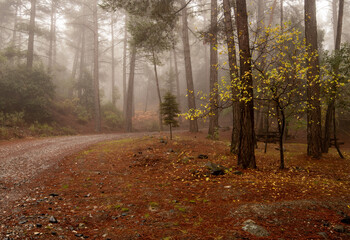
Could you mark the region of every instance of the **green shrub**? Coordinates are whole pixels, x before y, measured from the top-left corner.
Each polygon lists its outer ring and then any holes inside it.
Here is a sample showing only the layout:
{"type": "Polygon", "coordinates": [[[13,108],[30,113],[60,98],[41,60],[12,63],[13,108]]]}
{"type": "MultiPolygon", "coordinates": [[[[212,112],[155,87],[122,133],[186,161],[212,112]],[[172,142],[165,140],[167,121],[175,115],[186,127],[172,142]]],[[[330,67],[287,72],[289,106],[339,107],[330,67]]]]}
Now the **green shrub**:
{"type": "Polygon", "coordinates": [[[102,116],[105,123],[109,128],[114,129],[121,128],[123,125],[123,121],[122,112],[116,108],[113,104],[109,102],[109,103],[102,105],[101,109],[102,111],[102,116]]]}
{"type": "Polygon", "coordinates": [[[77,116],[78,122],[78,123],[82,124],[86,124],[91,118],[91,115],[85,107],[81,105],[78,105],[76,106],[74,111],[77,116]]]}
{"type": "Polygon", "coordinates": [[[14,127],[23,126],[24,122],[24,112],[20,112],[8,113],[0,112],[0,124],[1,126],[14,127]]]}
{"type": "Polygon", "coordinates": [[[32,124],[29,129],[33,134],[43,136],[50,136],[55,135],[55,129],[51,126],[46,123],[42,124],[38,122],[36,122],[32,124]]]}
{"type": "Polygon", "coordinates": [[[13,114],[17,112],[23,112],[24,121],[32,123],[36,121],[41,122],[46,122],[50,120],[50,114],[49,110],[51,106],[54,93],[54,88],[49,75],[41,68],[31,70],[23,66],[16,66],[14,67],[8,67],[1,72],[0,77],[0,111],[4,112],[8,114],[13,114]]]}
{"type": "Polygon", "coordinates": [[[8,129],[5,127],[0,127],[0,139],[7,139],[9,135],[8,129]]]}

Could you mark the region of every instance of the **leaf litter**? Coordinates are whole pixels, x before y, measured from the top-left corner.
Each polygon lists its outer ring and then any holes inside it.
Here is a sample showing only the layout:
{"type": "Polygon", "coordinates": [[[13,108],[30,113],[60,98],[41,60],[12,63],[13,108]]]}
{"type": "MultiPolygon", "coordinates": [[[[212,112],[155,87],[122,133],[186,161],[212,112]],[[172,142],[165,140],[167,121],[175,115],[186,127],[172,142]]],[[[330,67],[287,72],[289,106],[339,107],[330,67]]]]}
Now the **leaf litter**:
{"type": "Polygon", "coordinates": [[[99,239],[254,239],[259,237],[244,230],[242,223],[250,221],[269,232],[265,239],[323,239],[327,237],[331,239],[343,239],[350,238],[350,227],[345,220],[350,214],[350,170],[349,153],[346,160],[339,159],[334,151],[319,160],[308,158],[304,153],[305,144],[286,144],[286,170],[278,170],[278,150],[270,150],[264,155],[262,145],[257,150],[257,170],[242,170],[236,168],[236,157],[229,152],[228,141],[214,141],[206,139],[204,134],[180,133],[172,141],[166,140],[166,135],[111,141],[97,144],[81,152],[66,157],[54,168],[50,168],[38,176],[37,181],[33,181],[29,195],[15,203],[12,210],[1,216],[1,237],[16,239],[74,239],[78,238],[99,239]],[[208,161],[225,166],[225,175],[212,175],[206,166],[208,161]]]}

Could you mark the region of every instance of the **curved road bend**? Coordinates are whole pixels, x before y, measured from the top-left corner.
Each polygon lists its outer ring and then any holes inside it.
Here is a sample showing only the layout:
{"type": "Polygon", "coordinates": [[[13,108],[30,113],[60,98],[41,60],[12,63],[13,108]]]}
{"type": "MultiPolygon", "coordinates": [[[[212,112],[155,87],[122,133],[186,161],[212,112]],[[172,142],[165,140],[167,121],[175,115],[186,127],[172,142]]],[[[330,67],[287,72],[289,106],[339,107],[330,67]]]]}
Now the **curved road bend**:
{"type": "Polygon", "coordinates": [[[44,170],[56,164],[64,157],[79,151],[93,144],[104,141],[135,137],[139,137],[157,134],[155,133],[118,133],[114,134],[101,134],[91,135],[71,136],[55,137],[32,140],[28,140],[11,143],[1,144],[0,147],[0,215],[5,207],[10,203],[22,197],[25,192],[25,187],[19,187],[23,184],[30,181],[31,179],[44,170]]]}

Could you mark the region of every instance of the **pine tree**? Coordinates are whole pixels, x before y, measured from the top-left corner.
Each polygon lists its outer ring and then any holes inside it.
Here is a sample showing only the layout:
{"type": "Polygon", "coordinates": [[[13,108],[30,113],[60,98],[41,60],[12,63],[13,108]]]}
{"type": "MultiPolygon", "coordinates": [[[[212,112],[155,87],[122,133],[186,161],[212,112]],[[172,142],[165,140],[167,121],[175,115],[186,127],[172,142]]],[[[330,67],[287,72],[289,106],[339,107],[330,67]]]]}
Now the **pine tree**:
{"type": "Polygon", "coordinates": [[[177,118],[178,114],[180,113],[178,104],[176,101],[176,96],[174,96],[171,92],[167,92],[164,97],[164,99],[162,103],[161,104],[161,114],[163,118],[163,122],[167,125],[169,125],[170,133],[170,138],[172,141],[172,127],[175,127],[179,126],[177,118]]]}

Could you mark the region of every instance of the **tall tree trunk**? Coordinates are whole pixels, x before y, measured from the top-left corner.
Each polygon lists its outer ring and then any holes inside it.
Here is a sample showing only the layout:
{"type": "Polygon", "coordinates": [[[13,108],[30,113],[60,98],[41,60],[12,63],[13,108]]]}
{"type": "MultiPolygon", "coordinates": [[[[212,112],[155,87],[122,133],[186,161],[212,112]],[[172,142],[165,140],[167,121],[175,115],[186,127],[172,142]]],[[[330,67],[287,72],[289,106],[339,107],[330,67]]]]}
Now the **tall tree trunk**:
{"type": "Polygon", "coordinates": [[[34,43],[35,27],[36,9],[36,0],[31,0],[31,8],[30,15],[29,32],[28,42],[27,57],[27,67],[31,69],[33,67],[34,53],[34,43]]]}
{"type": "Polygon", "coordinates": [[[127,65],[126,67],[127,61],[126,63],[127,57],[127,15],[125,15],[125,21],[124,32],[123,49],[123,110],[124,116],[126,116],[127,94],[126,77],[127,65]]]}
{"type": "Polygon", "coordinates": [[[85,63],[85,50],[86,44],[85,33],[85,29],[83,26],[82,31],[81,47],[80,58],[79,75],[79,79],[78,90],[78,98],[80,99],[82,95],[82,86],[84,79],[85,63]]]}
{"type": "Polygon", "coordinates": [[[284,14],[284,10],[283,3],[285,1],[281,0],[280,1],[280,10],[281,12],[280,17],[280,21],[281,29],[283,29],[284,14]]]}
{"type": "Polygon", "coordinates": [[[149,94],[150,82],[151,82],[148,78],[147,83],[146,94],[145,105],[144,112],[148,111],[147,110],[148,104],[149,94]]]}
{"type": "Polygon", "coordinates": [[[305,31],[306,45],[310,47],[308,47],[308,53],[309,57],[307,58],[309,69],[307,73],[307,97],[308,101],[307,120],[307,144],[308,142],[307,153],[308,155],[314,158],[320,158],[321,156],[322,137],[321,124],[320,92],[320,79],[319,74],[320,74],[318,53],[317,36],[316,8],[316,4],[315,0],[304,0],[305,16],[305,31]]]}
{"type": "MultiPolygon", "coordinates": [[[[331,95],[327,109],[324,130],[324,137],[323,141],[322,152],[327,153],[329,149],[330,145],[331,131],[331,127],[332,121],[334,125],[335,124],[336,120],[331,118],[335,117],[335,104],[337,88],[336,83],[338,81],[337,77],[339,70],[339,65],[337,64],[334,68],[333,70],[335,78],[333,82],[335,83],[330,87],[332,88],[330,92],[335,94],[331,95]]],[[[345,0],[339,0],[338,20],[337,22],[336,29],[334,29],[335,37],[335,52],[336,52],[340,50],[342,30],[343,21],[344,1],[345,0]]],[[[333,126],[333,132],[335,144],[340,156],[342,157],[342,155],[337,144],[336,135],[336,126],[333,126]]]]}
{"type": "Polygon", "coordinates": [[[230,73],[230,78],[232,90],[232,94],[233,98],[232,100],[233,104],[232,106],[233,116],[232,128],[231,143],[231,152],[238,155],[239,139],[240,117],[239,99],[236,97],[239,90],[237,89],[236,84],[237,78],[239,77],[237,64],[236,59],[236,50],[234,37],[234,33],[232,21],[231,12],[230,0],[224,0],[223,3],[224,14],[225,30],[226,39],[228,52],[228,56],[230,73]]]}
{"type": "Polygon", "coordinates": [[[284,169],[285,168],[284,157],[284,148],[283,144],[284,142],[285,124],[285,114],[283,108],[282,109],[279,103],[279,99],[275,97],[274,100],[275,104],[276,103],[275,107],[276,109],[276,113],[277,123],[279,135],[279,142],[280,160],[280,169],[284,169]]]}
{"type": "Polygon", "coordinates": [[[179,73],[177,61],[175,46],[174,45],[172,50],[173,52],[174,61],[175,71],[176,87],[177,101],[179,105],[179,110],[181,111],[182,108],[181,107],[180,90],[180,86],[179,73]]]}
{"type": "Polygon", "coordinates": [[[215,131],[217,131],[219,126],[218,119],[219,121],[218,100],[218,72],[217,68],[218,63],[217,42],[217,17],[218,13],[217,8],[217,0],[211,0],[211,13],[210,36],[210,82],[209,86],[210,90],[210,104],[209,123],[209,127],[208,134],[211,138],[215,138],[215,131]]]}
{"type": "MultiPolygon", "coordinates": [[[[184,8],[183,7],[182,14],[182,38],[184,50],[184,59],[185,65],[186,79],[187,85],[188,103],[188,107],[190,111],[194,111],[196,109],[195,96],[193,80],[192,69],[190,52],[190,48],[188,32],[188,24],[187,19],[188,17],[186,3],[184,0],[181,0],[181,3],[184,8]]],[[[190,127],[189,131],[192,132],[198,132],[198,127],[197,118],[193,117],[195,118],[190,119],[190,127]]]]}
{"type": "Polygon", "coordinates": [[[334,47],[336,43],[337,29],[338,17],[337,12],[338,14],[337,2],[340,0],[332,0],[332,15],[333,31],[334,45],[334,47]]]}
{"type": "Polygon", "coordinates": [[[48,72],[50,72],[52,71],[53,63],[53,59],[54,43],[56,32],[56,1],[54,0],[52,0],[51,5],[51,13],[50,32],[50,37],[49,50],[48,59],[49,57],[48,72]]]}
{"type": "Polygon", "coordinates": [[[94,66],[93,71],[94,101],[95,122],[95,131],[100,133],[101,129],[101,123],[100,106],[99,85],[99,42],[98,38],[99,34],[98,27],[98,15],[97,17],[98,9],[98,4],[97,0],[95,0],[93,10],[93,15],[94,35],[94,66]]]}
{"type": "MultiPolygon", "coordinates": [[[[76,49],[75,50],[74,59],[72,69],[71,75],[71,79],[73,82],[75,78],[76,78],[78,66],[79,56],[80,51],[81,39],[80,40],[76,49]]],[[[72,86],[69,91],[68,96],[69,98],[73,98],[74,92],[74,87],[72,86]]]]}
{"type": "Polygon", "coordinates": [[[112,77],[111,82],[111,94],[112,102],[113,106],[116,106],[115,86],[115,59],[114,40],[114,22],[113,13],[111,13],[111,55],[112,59],[111,64],[111,73],[112,77]]]}
{"type": "Polygon", "coordinates": [[[153,64],[155,77],[157,92],[159,103],[159,108],[158,112],[159,120],[159,130],[162,131],[163,131],[162,118],[160,109],[161,107],[162,102],[160,90],[158,75],[157,68],[156,59],[154,51],[152,53],[153,60],[153,64]]]}
{"type": "Polygon", "coordinates": [[[127,94],[126,109],[126,131],[128,132],[132,132],[133,128],[132,127],[133,104],[134,86],[135,62],[136,64],[136,48],[134,47],[133,46],[131,50],[130,69],[129,78],[127,94]]]}
{"type": "Polygon", "coordinates": [[[257,23],[257,32],[259,33],[263,28],[264,24],[264,20],[265,14],[264,15],[265,4],[264,0],[258,0],[258,6],[257,23]]]}
{"type": "Polygon", "coordinates": [[[16,40],[17,30],[18,14],[19,7],[20,1],[18,0],[16,2],[15,9],[14,24],[13,30],[12,41],[12,46],[15,47],[16,45],[16,40]]]}
{"type": "Polygon", "coordinates": [[[241,87],[240,112],[240,127],[239,138],[238,161],[238,166],[244,168],[256,168],[255,151],[254,117],[253,98],[253,84],[251,66],[251,58],[249,42],[248,19],[246,5],[246,0],[236,0],[236,9],[235,14],[239,47],[240,51],[240,65],[241,87]]]}

